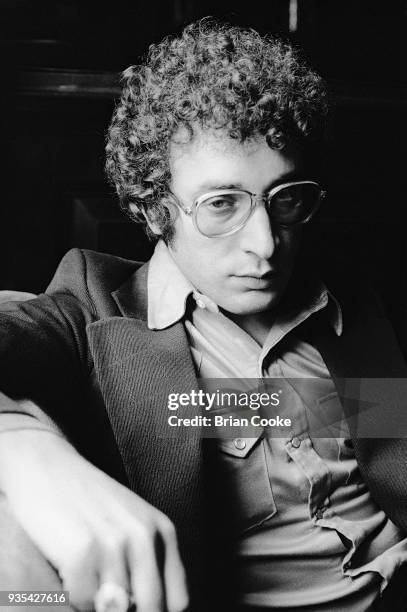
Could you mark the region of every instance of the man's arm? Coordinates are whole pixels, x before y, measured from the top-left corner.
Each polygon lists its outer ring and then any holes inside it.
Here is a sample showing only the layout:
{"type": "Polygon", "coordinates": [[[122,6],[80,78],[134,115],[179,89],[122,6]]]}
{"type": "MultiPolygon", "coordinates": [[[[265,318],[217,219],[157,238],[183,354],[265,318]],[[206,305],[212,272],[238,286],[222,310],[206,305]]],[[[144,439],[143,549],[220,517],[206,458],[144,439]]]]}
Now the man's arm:
{"type": "MultiPolygon", "coordinates": [[[[77,448],[86,448],[86,423],[93,425],[93,414],[87,402],[86,386],[91,367],[87,352],[85,326],[96,318],[86,290],[83,270],[74,269],[74,290],[54,282],[55,292],[32,301],[0,307],[0,385],[7,394],[0,397],[0,488],[5,494],[13,512],[27,533],[45,557],[57,570],[76,607],[89,608],[102,582],[113,582],[123,586],[134,598],[140,611],[164,610],[165,604],[171,612],[185,609],[187,602],[185,577],[173,525],[165,515],[86,460],[67,440],[74,441],[77,448]]],[[[93,428],[93,437],[100,447],[102,442],[93,428]]]]}

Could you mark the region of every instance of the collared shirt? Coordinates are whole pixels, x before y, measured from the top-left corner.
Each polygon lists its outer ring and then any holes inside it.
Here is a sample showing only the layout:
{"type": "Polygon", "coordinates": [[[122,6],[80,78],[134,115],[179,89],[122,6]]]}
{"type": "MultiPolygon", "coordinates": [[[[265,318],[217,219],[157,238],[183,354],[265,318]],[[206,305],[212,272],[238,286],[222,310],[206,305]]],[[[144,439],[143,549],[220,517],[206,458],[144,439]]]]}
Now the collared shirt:
{"type": "Polygon", "coordinates": [[[332,411],[341,413],[341,409],[333,382],[319,352],[296,335],[296,330],[303,321],[323,309],[329,309],[331,324],[338,335],[343,331],[340,306],[324,285],[319,284],[305,302],[299,301],[290,309],[278,312],[262,347],[242,329],[222,313],[213,301],[199,292],[180,271],[165,244],[160,241],[150,263],[148,282],[148,324],[151,329],[162,329],[182,319],[186,328],[197,373],[202,378],[279,378],[290,398],[290,412],[295,415],[292,428],[286,438],[275,438],[260,430],[251,438],[224,439],[220,441],[220,458],[228,473],[238,515],[237,553],[241,572],[242,602],[250,605],[301,610],[305,605],[325,612],[367,609],[387,583],[397,567],[407,559],[407,539],[374,503],[360,475],[346,425],[342,422],[339,433],[329,438],[313,437],[310,431],[310,415],[332,411]],[[193,295],[193,308],[187,309],[188,298],[193,295]]]}

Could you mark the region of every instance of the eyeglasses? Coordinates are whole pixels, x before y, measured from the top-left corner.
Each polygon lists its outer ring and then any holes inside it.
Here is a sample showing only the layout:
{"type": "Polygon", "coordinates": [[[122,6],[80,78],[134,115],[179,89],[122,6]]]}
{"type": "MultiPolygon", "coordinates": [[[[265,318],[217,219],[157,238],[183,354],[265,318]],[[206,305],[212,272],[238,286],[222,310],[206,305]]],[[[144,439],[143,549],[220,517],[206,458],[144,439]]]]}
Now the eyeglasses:
{"type": "Polygon", "coordinates": [[[278,185],[265,194],[255,194],[245,190],[233,189],[220,189],[209,192],[196,199],[192,207],[184,207],[175,196],[177,203],[186,215],[192,215],[194,225],[201,234],[208,237],[218,237],[230,235],[240,230],[247,222],[254,211],[259,201],[264,201],[271,221],[279,226],[287,228],[308,222],[317,210],[326,193],[317,182],[310,181],[296,181],[278,185]]]}

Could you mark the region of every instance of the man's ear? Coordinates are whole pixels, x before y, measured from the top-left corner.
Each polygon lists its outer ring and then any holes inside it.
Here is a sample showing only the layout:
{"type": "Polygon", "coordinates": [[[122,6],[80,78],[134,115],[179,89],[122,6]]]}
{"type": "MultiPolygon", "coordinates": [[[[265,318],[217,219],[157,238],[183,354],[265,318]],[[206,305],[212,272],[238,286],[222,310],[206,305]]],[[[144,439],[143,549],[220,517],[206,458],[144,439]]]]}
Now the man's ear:
{"type": "Polygon", "coordinates": [[[159,225],[153,215],[149,214],[144,210],[142,210],[135,204],[129,203],[129,207],[131,211],[134,216],[139,218],[144,217],[150,230],[153,234],[157,236],[161,236],[162,234],[161,230],[159,229],[159,225]]]}

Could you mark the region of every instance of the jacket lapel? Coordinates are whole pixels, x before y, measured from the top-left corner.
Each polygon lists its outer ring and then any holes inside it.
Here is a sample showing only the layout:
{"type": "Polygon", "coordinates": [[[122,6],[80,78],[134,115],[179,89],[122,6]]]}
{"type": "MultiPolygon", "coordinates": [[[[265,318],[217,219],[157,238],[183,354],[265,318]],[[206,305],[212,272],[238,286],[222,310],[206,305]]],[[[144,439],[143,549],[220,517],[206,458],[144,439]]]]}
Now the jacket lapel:
{"type": "MultiPolygon", "coordinates": [[[[168,515],[178,524],[190,516],[192,500],[198,495],[201,454],[200,431],[193,427],[187,438],[184,428],[169,428],[167,420],[170,413],[167,406],[169,393],[189,392],[198,387],[184,326],[180,323],[163,330],[155,331],[148,329],[146,321],[147,307],[147,277],[148,267],[146,263],[119,289],[112,294],[123,316],[104,319],[91,324],[88,328],[89,341],[99,382],[111,423],[132,489],[168,515]]],[[[188,416],[188,407],[181,407],[177,412],[178,417],[188,416]]]]}

